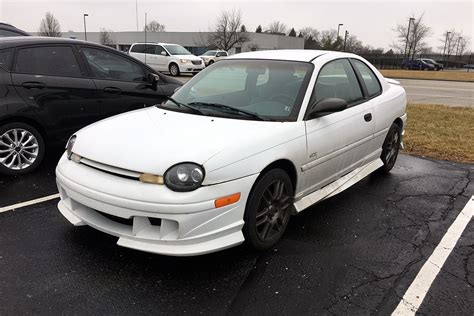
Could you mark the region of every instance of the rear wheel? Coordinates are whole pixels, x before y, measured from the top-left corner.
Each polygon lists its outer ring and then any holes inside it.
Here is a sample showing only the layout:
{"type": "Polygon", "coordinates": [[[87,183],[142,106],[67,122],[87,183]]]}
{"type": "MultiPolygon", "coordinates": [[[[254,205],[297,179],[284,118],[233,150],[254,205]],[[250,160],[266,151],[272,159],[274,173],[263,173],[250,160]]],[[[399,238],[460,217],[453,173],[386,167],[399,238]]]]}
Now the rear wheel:
{"type": "Polygon", "coordinates": [[[178,65],[174,63],[171,63],[169,67],[169,71],[172,76],[178,76],[180,75],[180,71],[178,65]]]}
{"type": "Polygon", "coordinates": [[[263,175],[254,186],[247,202],[244,218],[245,223],[243,228],[243,232],[247,243],[257,250],[264,250],[270,248],[276,244],[283,234],[288,224],[291,214],[294,191],[291,180],[286,172],[281,169],[273,169],[263,175]]]}
{"type": "Polygon", "coordinates": [[[40,133],[33,127],[27,124],[20,122],[16,122],[14,123],[9,123],[0,127],[0,173],[10,175],[19,175],[28,173],[36,169],[44,158],[45,146],[44,141],[40,133]]]}
{"type": "Polygon", "coordinates": [[[398,156],[401,141],[402,133],[400,126],[394,123],[392,123],[382,147],[382,151],[381,158],[384,164],[380,169],[384,173],[389,173],[393,167],[395,163],[398,156]]]}
{"type": "Polygon", "coordinates": [[[215,62],[212,60],[210,60],[208,64],[209,67],[211,65],[215,62]]]}

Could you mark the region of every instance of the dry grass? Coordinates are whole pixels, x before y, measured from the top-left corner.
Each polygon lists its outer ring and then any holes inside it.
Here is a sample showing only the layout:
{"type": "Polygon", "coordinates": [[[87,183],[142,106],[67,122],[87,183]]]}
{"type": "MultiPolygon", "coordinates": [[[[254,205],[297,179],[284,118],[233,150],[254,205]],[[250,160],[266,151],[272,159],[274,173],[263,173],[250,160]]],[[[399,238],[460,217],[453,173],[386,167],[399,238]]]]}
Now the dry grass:
{"type": "Polygon", "coordinates": [[[409,104],[407,111],[408,115],[408,121],[404,138],[405,152],[411,154],[445,160],[467,163],[474,163],[474,108],[449,107],[441,105],[415,104],[409,104]]]}
{"type": "Polygon", "coordinates": [[[462,81],[467,81],[474,82],[474,71],[466,72],[468,71],[431,71],[409,70],[385,70],[380,70],[384,77],[390,78],[409,79],[424,79],[439,80],[462,81]]]}

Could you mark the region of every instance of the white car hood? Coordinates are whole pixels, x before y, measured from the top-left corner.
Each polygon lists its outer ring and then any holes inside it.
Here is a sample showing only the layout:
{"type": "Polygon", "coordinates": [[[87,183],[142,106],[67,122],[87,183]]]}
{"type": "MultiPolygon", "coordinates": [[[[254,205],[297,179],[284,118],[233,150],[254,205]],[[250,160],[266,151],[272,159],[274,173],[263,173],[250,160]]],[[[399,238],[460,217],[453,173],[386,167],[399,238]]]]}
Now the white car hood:
{"type": "Polygon", "coordinates": [[[181,59],[185,59],[197,61],[201,61],[201,58],[198,57],[194,55],[171,55],[174,57],[181,59]]]}
{"type": "Polygon", "coordinates": [[[221,167],[248,156],[280,144],[295,136],[290,130],[291,123],[271,122],[231,119],[194,115],[164,110],[154,107],[126,113],[109,118],[86,127],[76,133],[77,138],[73,148],[73,152],[83,157],[105,164],[134,171],[163,175],[168,168],[177,163],[184,162],[192,162],[203,165],[212,157],[220,153],[226,158],[221,161],[213,159],[212,170],[221,167]]]}

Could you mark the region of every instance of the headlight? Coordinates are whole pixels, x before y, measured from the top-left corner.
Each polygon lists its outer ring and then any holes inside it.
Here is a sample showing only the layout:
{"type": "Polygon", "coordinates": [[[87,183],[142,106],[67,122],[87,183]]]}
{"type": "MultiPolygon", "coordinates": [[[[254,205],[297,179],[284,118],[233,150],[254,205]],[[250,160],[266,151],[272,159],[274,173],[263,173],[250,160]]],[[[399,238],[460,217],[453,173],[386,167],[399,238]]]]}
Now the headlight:
{"type": "Polygon", "coordinates": [[[77,137],[75,136],[77,135],[72,135],[69,139],[67,143],[66,150],[67,154],[67,158],[70,160],[71,159],[72,151],[73,147],[77,137]]]}
{"type": "Polygon", "coordinates": [[[164,181],[167,187],[174,191],[184,192],[185,191],[192,191],[200,187],[201,184],[204,179],[204,169],[200,166],[196,164],[192,163],[180,163],[169,168],[166,172],[164,176],[164,181]]]}
{"type": "Polygon", "coordinates": [[[189,60],[187,59],[180,59],[180,62],[184,64],[189,62],[189,60]]]}

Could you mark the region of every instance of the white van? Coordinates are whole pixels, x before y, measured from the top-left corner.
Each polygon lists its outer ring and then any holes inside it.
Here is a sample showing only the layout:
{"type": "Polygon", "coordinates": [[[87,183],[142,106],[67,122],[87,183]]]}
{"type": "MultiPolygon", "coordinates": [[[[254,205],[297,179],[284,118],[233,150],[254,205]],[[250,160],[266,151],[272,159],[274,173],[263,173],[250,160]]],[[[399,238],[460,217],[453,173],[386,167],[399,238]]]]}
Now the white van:
{"type": "Polygon", "coordinates": [[[129,51],[130,55],[143,62],[157,71],[164,72],[169,72],[172,76],[177,76],[183,73],[196,73],[204,69],[205,65],[201,58],[197,57],[181,46],[176,44],[160,43],[133,43],[129,51]]]}

